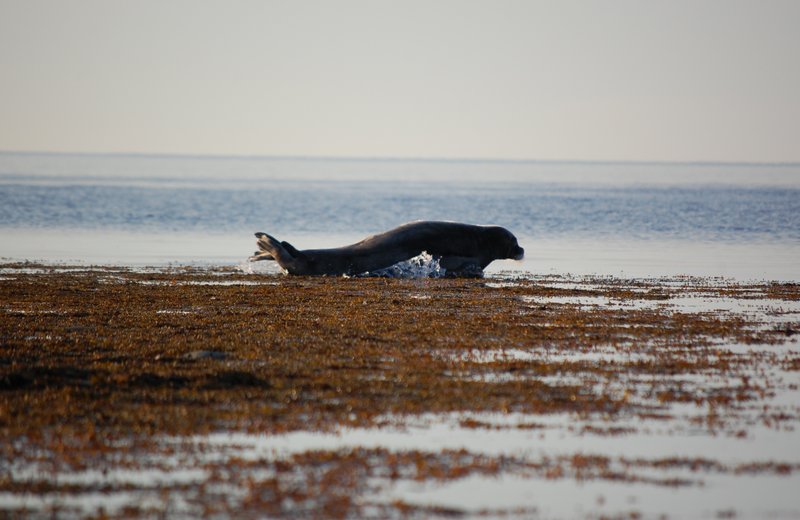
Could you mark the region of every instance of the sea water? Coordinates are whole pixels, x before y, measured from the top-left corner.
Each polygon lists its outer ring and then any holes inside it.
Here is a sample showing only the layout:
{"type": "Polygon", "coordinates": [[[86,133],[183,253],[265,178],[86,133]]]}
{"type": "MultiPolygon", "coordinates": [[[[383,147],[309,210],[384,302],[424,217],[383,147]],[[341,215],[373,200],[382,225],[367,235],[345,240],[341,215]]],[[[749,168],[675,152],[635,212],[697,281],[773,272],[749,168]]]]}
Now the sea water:
{"type": "Polygon", "coordinates": [[[0,256],[4,260],[131,265],[136,266],[178,264],[241,265],[255,249],[254,231],[265,231],[300,248],[338,247],[412,220],[442,220],[501,225],[513,231],[526,251],[525,260],[493,262],[486,274],[593,274],[638,277],[686,275],[766,280],[800,280],[800,164],[725,164],[363,159],[0,153],[0,256]]]}

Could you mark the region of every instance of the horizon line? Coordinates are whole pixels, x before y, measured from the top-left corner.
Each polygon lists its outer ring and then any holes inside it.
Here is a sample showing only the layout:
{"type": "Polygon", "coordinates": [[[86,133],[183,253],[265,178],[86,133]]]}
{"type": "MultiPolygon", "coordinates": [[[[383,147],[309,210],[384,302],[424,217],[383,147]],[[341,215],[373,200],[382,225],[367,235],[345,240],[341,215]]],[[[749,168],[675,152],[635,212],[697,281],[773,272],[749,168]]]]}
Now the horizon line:
{"type": "Polygon", "coordinates": [[[0,154],[11,155],[91,156],[110,157],[139,157],[187,159],[191,158],[224,160],[229,159],[256,159],[302,161],[325,161],[424,162],[504,163],[557,164],[610,164],[708,166],[758,166],[781,167],[800,167],[800,161],[773,161],[751,160],[742,161],[726,160],[671,160],[619,159],[552,159],[481,157],[431,157],[411,156],[407,157],[395,156],[306,155],[200,153],[107,151],[103,152],[81,151],[15,150],[0,150],[0,154]]]}

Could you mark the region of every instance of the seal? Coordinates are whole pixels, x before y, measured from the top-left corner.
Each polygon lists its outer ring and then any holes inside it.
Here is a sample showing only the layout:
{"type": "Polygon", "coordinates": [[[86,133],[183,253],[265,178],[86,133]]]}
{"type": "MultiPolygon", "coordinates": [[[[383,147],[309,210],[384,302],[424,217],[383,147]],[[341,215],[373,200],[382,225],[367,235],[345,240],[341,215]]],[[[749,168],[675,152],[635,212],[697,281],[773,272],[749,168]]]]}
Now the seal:
{"type": "Polygon", "coordinates": [[[507,229],[497,226],[482,226],[452,222],[418,221],[405,224],[391,230],[368,237],[354,244],[338,248],[298,250],[287,242],[278,240],[263,232],[256,233],[258,249],[249,260],[274,260],[290,275],[355,275],[386,268],[426,252],[439,261],[440,267],[444,268],[447,276],[482,276],[484,267],[496,259],[523,259],[524,249],[519,246],[516,237],[507,229]]]}

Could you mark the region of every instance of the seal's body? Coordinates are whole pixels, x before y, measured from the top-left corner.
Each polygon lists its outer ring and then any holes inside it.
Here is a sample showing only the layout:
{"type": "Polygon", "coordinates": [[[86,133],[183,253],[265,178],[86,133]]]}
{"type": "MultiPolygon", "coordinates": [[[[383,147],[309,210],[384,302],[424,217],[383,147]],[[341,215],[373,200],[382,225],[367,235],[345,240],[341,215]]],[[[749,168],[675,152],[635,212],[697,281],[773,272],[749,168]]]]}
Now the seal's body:
{"type": "Polygon", "coordinates": [[[281,242],[266,233],[256,233],[259,249],[250,260],[261,260],[274,259],[287,273],[295,275],[353,275],[385,268],[427,252],[437,260],[450,276],[479,275],[489,263],[498,259],[522,259],[524,252],[511,232],[499,226],[480,226],[450,222],[420,221],[405,224],[389,231],[369,237],[355,244],[339,248],[326,249],[298,250],[286,242],[281,242]]]}

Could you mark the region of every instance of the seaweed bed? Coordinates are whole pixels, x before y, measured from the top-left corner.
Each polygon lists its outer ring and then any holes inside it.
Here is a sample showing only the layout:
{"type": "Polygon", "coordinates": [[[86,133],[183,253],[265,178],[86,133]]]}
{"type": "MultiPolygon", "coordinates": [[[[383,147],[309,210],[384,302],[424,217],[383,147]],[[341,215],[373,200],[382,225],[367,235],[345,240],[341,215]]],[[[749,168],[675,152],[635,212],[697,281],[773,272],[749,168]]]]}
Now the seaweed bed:
{"type": "Polygon", "coordinates": [[[237,269],[180,267],[151,269],[25,265],[0,264],[0,514],[14,516],[91,516],[380,517],[504,516],[509,517],[800,516],[800,501],[791,490],[800,488],[800,376],[800,285],[689,278],[642,280],[503,275],[479,280],[300,277],[241,273],[237,269]]]}

